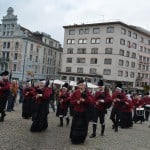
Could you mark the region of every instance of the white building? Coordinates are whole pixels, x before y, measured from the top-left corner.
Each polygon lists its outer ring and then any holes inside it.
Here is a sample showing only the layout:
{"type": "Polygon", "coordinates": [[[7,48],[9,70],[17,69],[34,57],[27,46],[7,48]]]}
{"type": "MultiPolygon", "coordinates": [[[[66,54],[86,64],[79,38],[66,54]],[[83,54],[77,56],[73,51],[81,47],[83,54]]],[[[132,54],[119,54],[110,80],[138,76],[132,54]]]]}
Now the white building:
{"type": "Polygon", "coordinates": [[[12,78],[25,81],[24,80],[33,78],[36,79],[45,78],[49,77],[54,79],[59,77],[58,72],[60,71],[61,67],[61,62],[62,48],[59,42],[51,37],[51,36],[45,33],[36,32],[32,32],[29,30],[17,24],[17,16],[12,13],[14,12],[13,8],[9,7],[7,11],[7,15],[3,17],[2,22],[0,26],[0,71],[8,70],[8,71],[12,72],[12,78]]]}
{"type": "Polygon", "coordinates": [[[78,80],[78,78],[85,77],[89,80],[94,83],[98,82],[99,78],[104,78],[105,82],[111,85],[115,85],[114,83],[117,81],[123,81],[124,87],[134,87],[149,84],[150,80],[150,67],[149,69],[150,61],[150,32],[138,27],[128,25],[122,22],[116,21],[118,22],[108,22],[88,24],[82,24],[78,25],[76,24],[72,25],[64,26],[65,33],[64,34],[64,45],[62,62],[61,79],[66,80],[78,80]]]}

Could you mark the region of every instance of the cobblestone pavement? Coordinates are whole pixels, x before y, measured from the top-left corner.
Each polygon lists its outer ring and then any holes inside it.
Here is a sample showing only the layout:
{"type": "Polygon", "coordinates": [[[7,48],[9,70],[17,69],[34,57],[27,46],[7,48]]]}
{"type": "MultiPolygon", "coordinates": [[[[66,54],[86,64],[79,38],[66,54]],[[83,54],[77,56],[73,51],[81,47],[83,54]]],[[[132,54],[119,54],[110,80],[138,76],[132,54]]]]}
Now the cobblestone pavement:
{"type": "Polygon", "coordinates": [[[91,133],[92,128],[92,124],[90,122],[88,136],[84,144],[82,145],[72,145],[69,139],[70,126],[68,127],[64,126],[63,128],[57,127],[58,123],[59,123],[59,119],[54,116],[56,115],[52,112],[51,111],[48,117],[49,122],[49,126],[47,130],[43,132],[39,133],[32,133],[29,131],[31,123],[31,119],[28,120],[22,119],[21,114],[21,104],[16,104],[15,109],[15,111],[11,112],[7,112],[7,115],[4,122],[0,122],[0,150],[150,150],[150,128],[148,128],[150,121],[149,122],[145,122],[142,124],[134,124],[133,128],[131,129],[119,129],[118,133],[114,132],[111,128],[112,125],[110,120],[109,119],[109,115],[106,116],[106,127],[105,136],[100,136],[100,125],[98,125],[97,133],[97,137],[93,139],[90,139],[89,136],[91,133]]]}

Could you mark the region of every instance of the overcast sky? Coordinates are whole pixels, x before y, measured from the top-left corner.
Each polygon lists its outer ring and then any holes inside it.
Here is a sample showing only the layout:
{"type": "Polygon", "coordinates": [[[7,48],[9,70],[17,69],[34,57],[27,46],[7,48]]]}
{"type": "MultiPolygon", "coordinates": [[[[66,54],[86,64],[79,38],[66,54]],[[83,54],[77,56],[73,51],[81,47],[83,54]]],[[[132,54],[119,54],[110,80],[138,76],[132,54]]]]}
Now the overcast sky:
{"type": "Polygon", "coordinates": [[[18,16],[18,24],[22,25],[32,31],[36,31],[45,32],[51,35],[55,39],[59,41],[62,45],[63,43],[64,31],[62,26],[67,25],[86,23],[92,23],[106,21],[114,21],[118,20],[128,24],[133,25],[140,26],[150,31],[150,0],[0,0],[0,18],[6,15],[6,12],[9,6],[14,8],[14,14],[18,16]]]}

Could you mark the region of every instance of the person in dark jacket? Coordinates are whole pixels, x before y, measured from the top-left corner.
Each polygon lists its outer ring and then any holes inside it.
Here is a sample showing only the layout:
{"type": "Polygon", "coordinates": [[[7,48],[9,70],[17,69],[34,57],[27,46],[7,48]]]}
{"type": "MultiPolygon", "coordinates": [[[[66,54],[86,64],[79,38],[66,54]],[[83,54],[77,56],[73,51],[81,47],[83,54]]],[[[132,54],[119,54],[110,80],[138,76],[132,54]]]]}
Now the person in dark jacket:
{"type": "Polygon", "coordinates": [[[1,114],[0,118],[0,122],[3,122],[4,120],[5,115],[6,117],[5,111],[6,105],[8,98],[10,95],[10,81],[9,83],[8,78],[9,72],[7,71],[5,71],[1,73],[0,76],[2,76],[2,80],[0,82],[0,114],[1,114]]]}
{"type": "Polygon", "coordinates": [[[93,125],[93,132],[90,137],[91,138],[97,137],[96,136],[96,132],[98,117],[100,118],[101,130],[101,136],[105,135],[104,134],[105,128],[105,115],[107,112],[107,108],[109,108],[111,106],[112,100],[110,95],[108,89],[104,87],[104,84],[102,80],[101,79],[98,83],[99,89],[100,90],[95,93],[94,111],[95,110],[94,112],[93,125]]]}

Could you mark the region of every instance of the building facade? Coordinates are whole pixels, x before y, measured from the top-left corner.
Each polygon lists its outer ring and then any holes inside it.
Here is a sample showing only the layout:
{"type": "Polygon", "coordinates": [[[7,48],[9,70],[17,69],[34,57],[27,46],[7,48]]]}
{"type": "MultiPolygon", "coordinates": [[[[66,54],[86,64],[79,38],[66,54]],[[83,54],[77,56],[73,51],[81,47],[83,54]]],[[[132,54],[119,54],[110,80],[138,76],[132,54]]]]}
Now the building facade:
{"type": "Polygon", "coordinates": [[[9,7],[7,11],[7,15],[3,17],[2,22],[2,24],[0,24],[0,71],[8,70],[11,74],[11,78],[23,81],[33,78],[35,79],[46,78],[50,78],[52,79],[59,78],[58,72],[60,72],[61,66],[62,48],[59,42],[51,37],[51,36],[45,33],[36,32],[32,32],[29,30],[17,24],[17,16],[13,14],[14,12],[13,8],[9,7]]]}
{"type": "Polygon", "coordinates": [[[64,26],[64,44],[62,64],[63,64],[62,69],[60,73],[61,75],[61,79],[68,80],[73,80],[75,81],[82,77],[86,78],[91,82],[96,84],[100,77],[105,81],[106,84],[111,85],[115,85],[115,81],[122,81],[125,88],[134,87],[139,87],[150,84],[150,32],[138,27],[128,25],[122,22],[117,21],[115,22],[108,22],[88,24],[82,24],[78,25],[76,24],[72,25],[64,26]]]}

